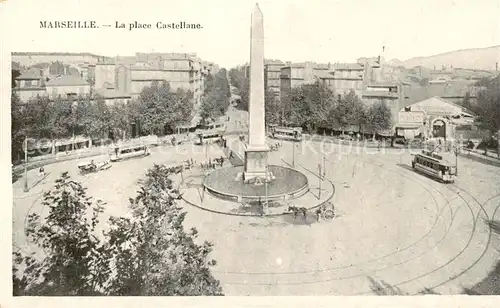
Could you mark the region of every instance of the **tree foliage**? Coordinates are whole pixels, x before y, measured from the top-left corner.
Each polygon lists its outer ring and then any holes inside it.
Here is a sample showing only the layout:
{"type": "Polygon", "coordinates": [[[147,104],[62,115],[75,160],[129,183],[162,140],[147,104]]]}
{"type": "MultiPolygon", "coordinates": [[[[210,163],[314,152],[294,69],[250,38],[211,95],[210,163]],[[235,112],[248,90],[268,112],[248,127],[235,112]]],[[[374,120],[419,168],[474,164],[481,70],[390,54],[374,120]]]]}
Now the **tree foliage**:
{"type": "Polygon", "coordinates": [[[375,103],[368,108],[366,113],[367,119],[367,125],[372,131],[377,133],[391,128],[392,122],[392,115],[391,111],[387,105],[385,101],[380,101],[375,103]]]}
{"type": "Polygon", "coordinates": [[[214,120],[219,117],[224,115],[229,107],[230,89],[229,83],[227,77],[227,73],[225,69],[221,69],[212,77],[210,74],[205,83],[205,94],[203,98],[200,110],[200,117],[205,121],[209,121],[214,120]]]}
{"type": "Polygon", "coordinates": [[[495,78],[481,81],[481,85],[485,88],[479,92],[477,105],[475,107],[472,111],[477,113],[485,127],[485,128],[489,129],[492,133],[497,132],[500,128],[500,75],[495,78]]]}
{"type": "Polygon", "coordinates": [[[184,230],[183,223],[186,213],[179,208],[169,194],[172,187],[171,175],[174,169],[156,165],[148,171],[136,197],[130,200],[131,215],[124,217],[111,217],[109,221],[110,229],[101,236],[97,235],[98,217],[105,204],[87,196],[85,188],[73,181],[64,173],[56,182],[54,189],[44,195],[44,205],[49,207],[49,215],[43,220],[36,214],[31,214],[28,221],[27,233],[33,244],[44,250],[44,256],[39,258],[19,252],[14,253],[14,266],[13,271],[14,295],[78,295],[109,295],[113,296],[132,295],[148,296],[153,295],[165,296],[222,295],[222,291],[219,281],[212,276],[210,270],[217,262],[208,258],[213,246],[210,242],[197,243],[198,231],[193,228],[188,231],[184,230]]]}

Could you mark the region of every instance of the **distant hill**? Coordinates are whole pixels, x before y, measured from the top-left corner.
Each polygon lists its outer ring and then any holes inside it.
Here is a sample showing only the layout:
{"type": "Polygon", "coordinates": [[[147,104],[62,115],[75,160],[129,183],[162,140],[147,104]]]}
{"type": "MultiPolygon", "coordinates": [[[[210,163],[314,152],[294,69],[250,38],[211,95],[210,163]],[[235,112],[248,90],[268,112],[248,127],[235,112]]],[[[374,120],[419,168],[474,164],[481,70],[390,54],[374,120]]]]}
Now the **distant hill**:
{"type": "Polygon", "coordinates": [[[498,62],[499,68],[500,71],[500,45],[484,48],[479,48],[458,50],[427,57],[417,57],[404,61],[396,59],[389,61],[388,64],[394,66],[403,66],[406,68],[411,68],[417,66],[426,67],[432,69],[435,67],[437,69],[441,69],[443,65],[447,67],[471,69],[486,70],[495,70],[495,63],[498,62]]]}

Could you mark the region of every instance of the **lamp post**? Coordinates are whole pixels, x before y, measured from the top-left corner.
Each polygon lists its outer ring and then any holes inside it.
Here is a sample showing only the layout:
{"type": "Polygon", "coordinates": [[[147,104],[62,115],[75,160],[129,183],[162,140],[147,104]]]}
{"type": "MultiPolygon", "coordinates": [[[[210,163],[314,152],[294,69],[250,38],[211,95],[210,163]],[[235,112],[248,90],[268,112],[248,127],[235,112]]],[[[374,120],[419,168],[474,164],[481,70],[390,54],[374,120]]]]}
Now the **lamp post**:
{"type": "Polygon", "coordinates": [[[24,141],[25,163],[24,161],[24,192],[28,192],[29,191],[28,186],[27,174],[28,156],[28,138],[26,137],[24,141]]]}
{"type": "Polygon", "coordinates": [[[318,176],[319,180],[319,190],[318,197],[319,201],[321,199],[322,183],[322,168],[321,164],[318,164],[319,178],[318,176]]]}
{"type": "Polygon", "coordinates": [[[293,140],[292,142],[292,156],[293,154],[292,159],[292,165],[295,169],[295,144],[293,140]]]}

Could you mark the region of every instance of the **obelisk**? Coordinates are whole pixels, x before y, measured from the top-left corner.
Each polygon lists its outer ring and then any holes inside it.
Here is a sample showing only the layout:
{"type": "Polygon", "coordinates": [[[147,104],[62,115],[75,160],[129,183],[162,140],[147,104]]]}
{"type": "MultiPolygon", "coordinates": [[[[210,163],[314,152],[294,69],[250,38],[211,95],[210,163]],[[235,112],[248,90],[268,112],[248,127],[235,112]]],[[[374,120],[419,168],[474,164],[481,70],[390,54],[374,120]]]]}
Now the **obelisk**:
{"type": "Polygon", "coordinates": [[[267,170],[267,156],[269,149],[266,143],[265,128],[265,102],[264,97],[265,93],[264,76],[264,38],[263,15],[257,3],[251,16],[250,47],[250,83],[249,106],[249,141],[245,151],[244,182],[258,182],[270,180],[267,170]]]}

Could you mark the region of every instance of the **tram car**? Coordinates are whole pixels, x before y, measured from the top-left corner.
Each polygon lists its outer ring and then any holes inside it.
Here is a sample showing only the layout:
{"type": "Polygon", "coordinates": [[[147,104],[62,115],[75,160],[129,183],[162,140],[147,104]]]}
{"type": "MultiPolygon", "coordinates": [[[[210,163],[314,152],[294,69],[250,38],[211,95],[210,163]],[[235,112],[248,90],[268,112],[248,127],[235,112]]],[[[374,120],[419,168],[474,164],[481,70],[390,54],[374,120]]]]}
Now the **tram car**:
{"type": "Polygon", "coordinates": [[[277,139],[295,141],[301,141],[302,139],[302,128],[298,127],[271,127],[270,130],[270,137],[277,139]]]}
{"type": "Polygon", "coordinates": [[[148,146],[144,145],[126,145],[128,146],[115,147],[109,151],[109,155],[110,159],[111,162],[115,162],[135,157],[144,157],[150,155],[150,151],[148,146]]]}
{"type": "Polygon", "coordinates": [[[439,180],[445,183],[454,183],[457,172],[456,166],[445,159],[441,156],[434,153],[423,150],[421,154],[415,154],[412,163],[412,168],[417,171],[421,172],[439,180]]]}

